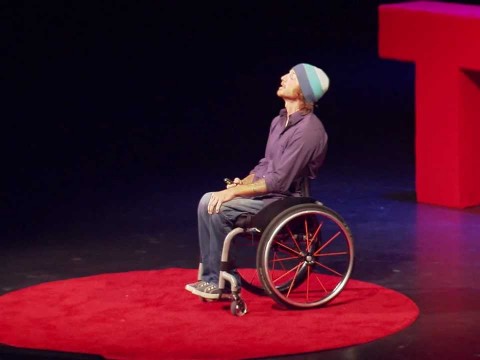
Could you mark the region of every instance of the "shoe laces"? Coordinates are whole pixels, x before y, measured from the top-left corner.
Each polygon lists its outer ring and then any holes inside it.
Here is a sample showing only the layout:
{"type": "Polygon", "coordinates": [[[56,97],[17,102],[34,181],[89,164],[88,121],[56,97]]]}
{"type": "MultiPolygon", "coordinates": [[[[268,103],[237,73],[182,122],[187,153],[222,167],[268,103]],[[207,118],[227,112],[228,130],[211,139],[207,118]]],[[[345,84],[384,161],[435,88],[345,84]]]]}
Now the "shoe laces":
{"type": "Polygon", "coordinates": [[[217,285],[216,285],[212,283],[205,287],[204,291],[207,292],[214,290],[216,290],[218,288],[217,285]]]}

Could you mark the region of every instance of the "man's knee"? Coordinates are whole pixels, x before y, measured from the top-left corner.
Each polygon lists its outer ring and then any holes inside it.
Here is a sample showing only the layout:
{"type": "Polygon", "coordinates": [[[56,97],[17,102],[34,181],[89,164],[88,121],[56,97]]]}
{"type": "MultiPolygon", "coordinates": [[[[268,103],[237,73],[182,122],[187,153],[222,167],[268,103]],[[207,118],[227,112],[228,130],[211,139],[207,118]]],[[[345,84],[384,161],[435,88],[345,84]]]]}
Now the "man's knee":
{"type": "Polygon", "coordinates": [[[206,213],[208,208],[208,204],[210,200],[212,193],[213,192],[208,192],[203,195],[199,202],[198,208],[198,212],[204,212],[206,213]]]}

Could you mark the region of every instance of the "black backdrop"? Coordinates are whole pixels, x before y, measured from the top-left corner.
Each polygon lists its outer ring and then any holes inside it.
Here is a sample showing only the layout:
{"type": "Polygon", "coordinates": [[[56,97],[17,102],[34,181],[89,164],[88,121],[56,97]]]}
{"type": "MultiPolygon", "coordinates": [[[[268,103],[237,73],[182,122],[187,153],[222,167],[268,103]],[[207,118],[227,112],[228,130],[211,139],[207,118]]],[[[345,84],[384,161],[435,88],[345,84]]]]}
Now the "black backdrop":
{"type": "Polygon", "coordinates": [[[33,2],[11,1],[2,3],[2,101],[1,120],[2,188],[1,192],[3,228],[30,221],[41,213],[54,210],[56,204],[84,196],[98,197],[119,184],[142,185],[146,182],[175,188],[175,182],[196,179],[199,173],[216,177],[244,175],[262,155],[270,121],[283,104],[275,95],[282,75],[298,62],[309,62],[323,68],[331,76],[331,89],[320,102],[317,112],[327,127],[331,145],[327,165],[372,158],[372,152],[388,160],[404,154],[411,159],[413,142],[413,65],[377,59],[377,6],[388,1],[361,1],[333,0],[274,3],[246,1],[211,4],[207,2],[57,1],[33,2]]]}

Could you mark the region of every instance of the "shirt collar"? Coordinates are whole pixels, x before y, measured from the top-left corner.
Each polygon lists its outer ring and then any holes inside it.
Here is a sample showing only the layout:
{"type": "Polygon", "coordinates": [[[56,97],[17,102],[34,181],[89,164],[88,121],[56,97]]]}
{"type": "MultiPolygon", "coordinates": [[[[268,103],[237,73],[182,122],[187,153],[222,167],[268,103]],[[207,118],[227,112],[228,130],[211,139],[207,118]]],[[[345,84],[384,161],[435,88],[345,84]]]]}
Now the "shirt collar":
{"type": "MultiPolygon", "coordinates": [[[[289,127],[292,126],[293,126],[302,120],[308,113],[308,111],[302,110],[301,110],[292,114],[289,119],[289,127]]],[[[286,120],[287,116],[287,111],[284,107],[283,109],[281,109],[279,114],[281,118],[286,120]]]]}

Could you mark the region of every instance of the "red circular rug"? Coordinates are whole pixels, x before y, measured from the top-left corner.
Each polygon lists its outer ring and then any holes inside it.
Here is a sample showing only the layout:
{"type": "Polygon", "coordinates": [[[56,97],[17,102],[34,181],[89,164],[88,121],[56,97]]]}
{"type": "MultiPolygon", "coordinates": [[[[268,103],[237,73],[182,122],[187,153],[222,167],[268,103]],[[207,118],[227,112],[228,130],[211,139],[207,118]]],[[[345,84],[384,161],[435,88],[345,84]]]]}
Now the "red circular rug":
{"type": "Polygon", "coordinates": [[[230,312],[230,302],[204,302],[184,289],[184,284],[196,280],[197,269],[170,268],[165,270],[112,273],[40,284],[0,296],[0,344],[24,348],[96,354],[111,359],[193,359],[197,358],[220,359],[241,359],[313,352],[364,343],[395,333],[412,324],[419,314],[418,307],[407,297],[397,292],[371,283],[351,280],[341,294],[325,307],[311,310],[284,310],[269,297],[259,296],[244,291],[243,295],[248,307],[248,313],[242,317],[235,317],[230,312]]]}

